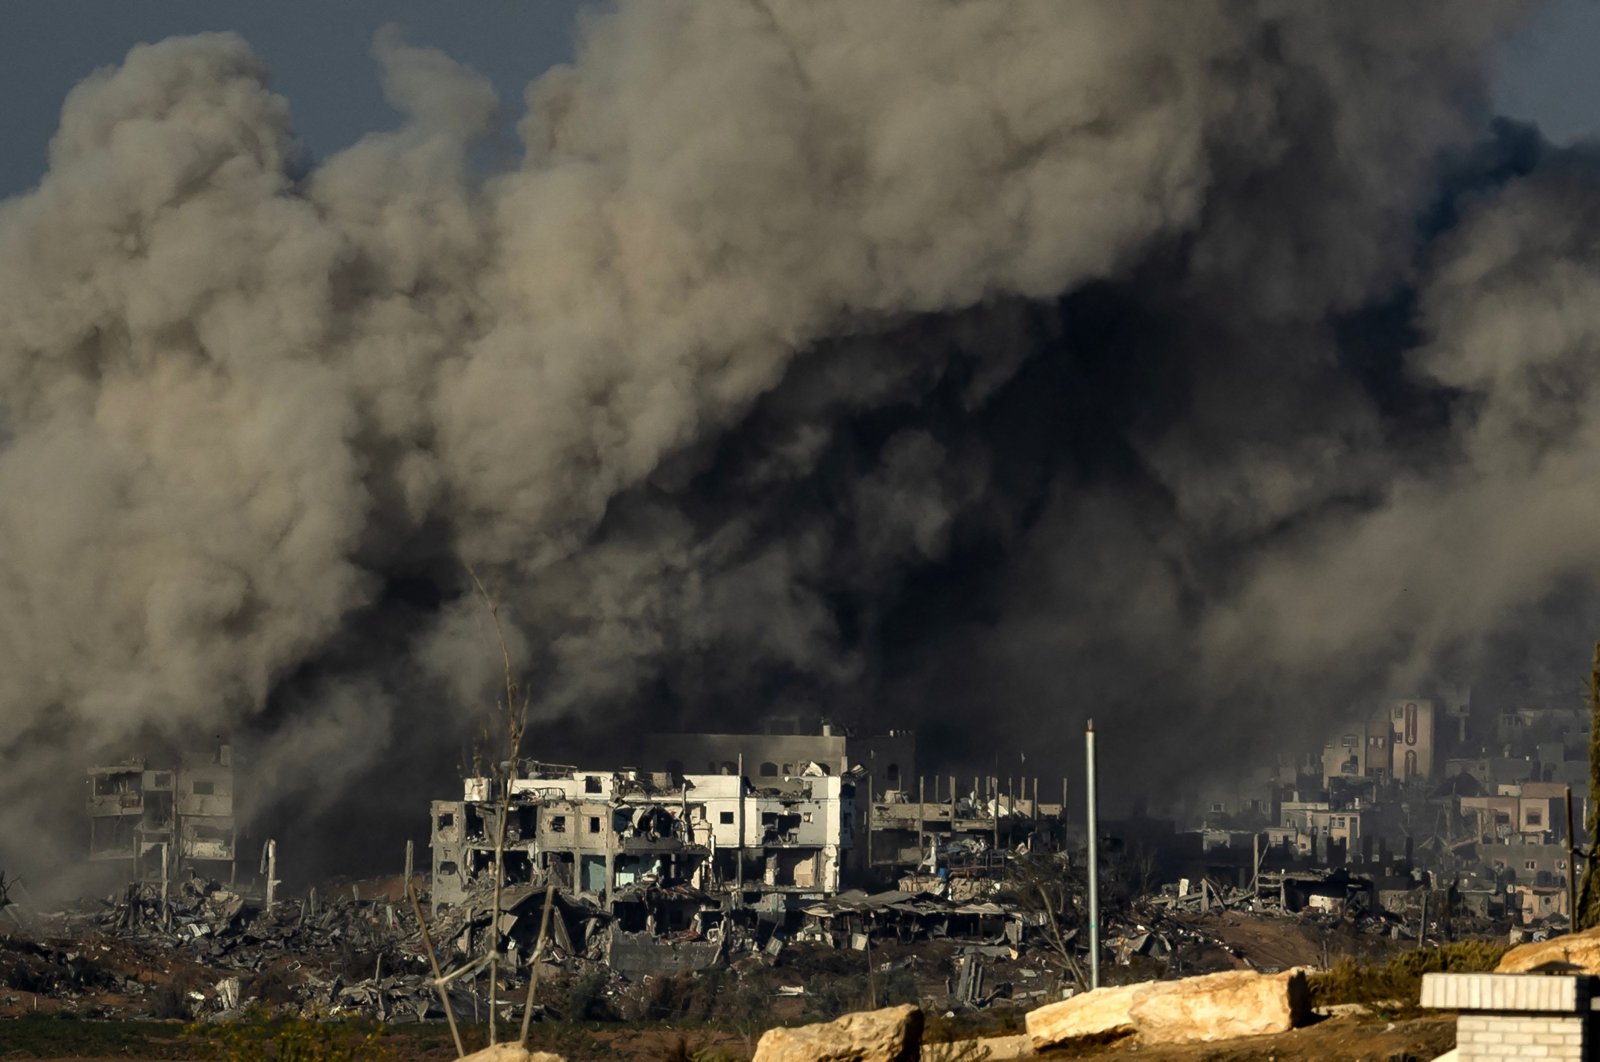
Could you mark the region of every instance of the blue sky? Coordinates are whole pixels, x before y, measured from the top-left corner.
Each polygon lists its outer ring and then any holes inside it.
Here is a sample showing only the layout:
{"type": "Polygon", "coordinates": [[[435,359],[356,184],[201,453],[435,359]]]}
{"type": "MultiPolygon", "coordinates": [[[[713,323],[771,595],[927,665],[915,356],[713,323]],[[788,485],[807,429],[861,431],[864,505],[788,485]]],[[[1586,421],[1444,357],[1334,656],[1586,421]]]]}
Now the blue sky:
{"type": "MultiPolygon", "coordinates": [[[[272,0],[0,0],[0,196],[17,192],[35,183],[45,168],[46,151],[63,98],[71,86],[95,68],[116,63],[136,43],[202,30],[231,29],[241,32],[271,66],[275,88],[291,100],[300,136],[316,155],[327,155],[371,130],[393,126],[396,119],[381,97],[368,47],[376,28],[392,20],[415,42],[436,46],[490,76],[509,109],[520,109],[522,88],[538,73],[571,57],[576,13],[588,4],[571,0],[272,0]]],[[[1600,0],[1553,0],[1526,34],[1507,45],[1495,95],[1501,112],[1537,121],[1557,141],[1600,132],[1600,65],[1592,59],[1600,50],[1600,0]]]]}
{"type": "Polygon", "coordinates": [[[398,119],[383,99],[369,48],[376,29],[393,21],[413,43],[435,46],[491,77],[508,108],[520,113],[522,88],[538,73],[571,58],[577,9],[598,5],[571,0],[171,0],[0,0],[0,196],[34,185],[45,168],[48,142],[56,127],[61,102],[73,85],[97,68],[118,63],[133,45],[170,36],[212,30],[238,30],[270,66],[274,88],[290,99],[298,135],[317,156],[330,154],[371,130],[392,127],[398,119]]]}

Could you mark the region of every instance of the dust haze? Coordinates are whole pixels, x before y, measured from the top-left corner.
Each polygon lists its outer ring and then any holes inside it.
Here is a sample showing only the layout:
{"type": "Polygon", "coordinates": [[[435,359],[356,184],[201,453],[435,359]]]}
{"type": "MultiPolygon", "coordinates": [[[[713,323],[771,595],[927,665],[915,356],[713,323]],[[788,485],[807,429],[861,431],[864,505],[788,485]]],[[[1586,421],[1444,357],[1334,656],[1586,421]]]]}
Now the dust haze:
{"type": "Polygon", "coordinates": [[[535,742],[671,726],[746,727],[766,714],[817,712],[849,726],[921,728],[933,754],[1067,752],[1084,716],[1096,717],[1107,755],[1169,785],[1317,732],[1355,698],[1569,659],[1580,671],[1594,634],[1600,456],[1600,169],[1586,147],[1557,150],[1488,112],[1496,47],[1531,14],[1526,4],[1075,3],[624,3],[582,21],[576,59],[501,100],[485,78],[391,26],[373,40],[374,71],[402,121],[324,159],[307,158],[265,66],[238,35],[212,34],[144,44],[72,90],[38,186],[0,206],[0,864],[38,867],[79,850],[71,825],[86,761],[226,734],[247,753],[258,817],[370,819],[374,837],[421,828],[428,785],[449,784],[500,680],[498,650],[464,572],[472,564],[502,601],[512,649],[535,691],[535,742]],[[487,169],[474,149],[494,137],[520,144],[514,165],[487,169]]]}

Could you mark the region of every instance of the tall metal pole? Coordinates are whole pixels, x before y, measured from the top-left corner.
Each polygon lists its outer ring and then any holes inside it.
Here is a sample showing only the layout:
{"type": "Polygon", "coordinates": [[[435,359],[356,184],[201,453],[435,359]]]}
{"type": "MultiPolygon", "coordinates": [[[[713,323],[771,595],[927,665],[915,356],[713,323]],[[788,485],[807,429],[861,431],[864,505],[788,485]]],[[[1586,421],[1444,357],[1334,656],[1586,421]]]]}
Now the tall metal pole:
{"type": "Polygon", "coordinates": [[[1098,865],[1096,768],[1095,735],[1092,718],[1086,724],[1085,742],[1086,756],[1086,805],[1088,840],[1088,873],[1090,988],[1095,990],[1100,984],[1098,865]]]}
{"type": "Polygon", "coordinates": [[[1567,858],[1567,886],[1569,909],[1568,920],[1569,932],[1577,932],[1577,868],[1575,854],[1576,849],[1575,844],[1572,790],[1570,785],[1565,788],[1564,800],[1565,808],[1565,823],[1567,858]]]}
{"type": "Polygon", "coordinates": [[[737,756],[737,786],[738,798],[736,819],[738,835],[736,857],[737,888],[739,892],[739,905],[743,905],[744,901],[745,823],[745,806],[743,757],[742,750],[737,756]]]}

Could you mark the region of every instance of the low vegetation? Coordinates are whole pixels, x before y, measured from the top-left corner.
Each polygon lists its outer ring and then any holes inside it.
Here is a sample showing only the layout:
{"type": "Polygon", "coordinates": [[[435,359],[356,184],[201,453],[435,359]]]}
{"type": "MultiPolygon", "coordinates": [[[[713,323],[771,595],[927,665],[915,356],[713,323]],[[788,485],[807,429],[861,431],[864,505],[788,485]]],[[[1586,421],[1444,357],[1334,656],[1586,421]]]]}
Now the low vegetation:
{"type": "Polygon", "coordinates": [[[320,1021],[299,1017],[275,1016],[264,1010],[250,1010],[234,1021],[212,1025],[193,1024],[184,1028],[185,1037],[200,1057],[224,1062],[380,1062],[390,1056],[383,1026],[361,1021],[320,1021]]]}
{"type": "Polygon", "coordinates": [[[1345,959],[1327,971],[1310,975],[1308,981],[1314,1006],[1357,1003],[1384,1009],[1409,1010],[1419,1006],[1422,976],[1431,972],[1492,972],[1508,949],[1506,944],[1472,940],[1453,943],[1437,948],[1402,952],[1381,963],[1345,959]]]}

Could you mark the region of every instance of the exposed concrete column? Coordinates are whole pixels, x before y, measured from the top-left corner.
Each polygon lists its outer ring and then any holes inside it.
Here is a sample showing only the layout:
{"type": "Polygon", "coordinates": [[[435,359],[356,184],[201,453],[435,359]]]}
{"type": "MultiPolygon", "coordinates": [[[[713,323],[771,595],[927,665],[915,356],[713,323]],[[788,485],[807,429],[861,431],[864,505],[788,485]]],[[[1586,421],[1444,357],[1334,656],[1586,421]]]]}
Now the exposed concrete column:
{"type": "Polygon", "coordinates": [[[608,913],[613,913],[614,852],[612,848],[608,847],[605,854],[605,878],[603,894],[603,903],[608,913]]]}
{"type": "Polygon", "coordinates": [[[919,774],[918,799],[918,834],[919,864],[922,858],[926,842],[925,819],[925,796],[924,779],[919,774]]]}

